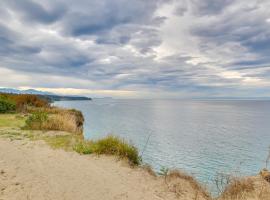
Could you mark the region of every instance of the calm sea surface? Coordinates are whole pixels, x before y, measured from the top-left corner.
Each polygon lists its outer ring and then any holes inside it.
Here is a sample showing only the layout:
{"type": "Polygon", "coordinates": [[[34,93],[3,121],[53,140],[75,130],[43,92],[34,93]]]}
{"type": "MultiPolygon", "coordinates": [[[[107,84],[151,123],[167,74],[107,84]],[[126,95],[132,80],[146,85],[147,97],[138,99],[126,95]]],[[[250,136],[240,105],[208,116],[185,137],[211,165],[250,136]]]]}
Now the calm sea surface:
{"type": "Polygon", "coordinates": [[[95,99],[92,101],[62,101],[54,103],[58,106],[78,109],[82,111],[85,117],[85,128],[84,133],[86,138],[91,139],[95,139],[100,138],[108,134],[114,134],[125,138],[133,143],[142,151],[147,143],[146,149],[143,154],[143,161],[150,164],[158,171],[161,167],[178,168],[193,174],[196,178],[212,187],[213,185],[213,179],[217,173],[230,173],[240,175],[252,175],[258,173],[259,170],[265,166],[265,161],[270,143],[270,101],[222,100],[201,101],[197,100],[190,101],[178,100],[125,100],[103,99],[95,99]],[[149,143],[146,142],[149,136],[149,143]]]}

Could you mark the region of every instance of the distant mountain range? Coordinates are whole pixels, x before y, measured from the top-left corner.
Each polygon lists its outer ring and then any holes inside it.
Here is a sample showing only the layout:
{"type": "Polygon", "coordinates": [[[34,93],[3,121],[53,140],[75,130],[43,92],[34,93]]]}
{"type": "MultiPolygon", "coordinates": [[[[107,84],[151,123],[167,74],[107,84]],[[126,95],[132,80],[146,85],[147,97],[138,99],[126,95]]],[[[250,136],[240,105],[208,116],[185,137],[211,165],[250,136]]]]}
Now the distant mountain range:
{"type": "Polygon", "coordinates": [[[65,101],[83,100],[92,100],[92,99],[88,97],[78,96],[65,96],[59,95],[52,93],[48,92],[40,91],[33,89],[21,90],[10,88],[0,88],[0,93],[4,93],[19,94],[31,94],[39,96],[42,98],[44,98],[52,102],[53,101],[62,101],[67,100],[65,101]]]}
{"type": "Polygon", "coordinates": [[[0,92],[2,93],[6,93],[21,94],[28,94],[43,95],[55,95],[55,94],[48,92],[39,91],[34,89],[21,90],[10,88],[0,88],[0,92]]]}

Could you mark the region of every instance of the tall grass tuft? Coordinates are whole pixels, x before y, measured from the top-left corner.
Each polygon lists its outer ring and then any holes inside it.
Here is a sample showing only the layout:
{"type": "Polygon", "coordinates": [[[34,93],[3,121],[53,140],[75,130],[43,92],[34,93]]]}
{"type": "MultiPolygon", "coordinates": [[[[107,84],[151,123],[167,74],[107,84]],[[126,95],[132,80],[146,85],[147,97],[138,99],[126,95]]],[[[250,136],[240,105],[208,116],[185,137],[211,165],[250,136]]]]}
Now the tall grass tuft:
{"type": "Polygon", "coordinates": [[[95,153],[99,155],[102,154],[111,155],[115,155],[122,159],[127,159],[131,165],[139,165],[140,163],[140,159],[137,148],[124,140],[120,138],[115,136],[110,135],[102,139],[95,141],[82,141],[76,144],[73,148],[76,152],[83,154],[86,154],[95,153]]]}
{"type": "Polygon", "coordinates": [[[44,125],[43,125],[42,129],[49,130],[54,130],[65,131],[73,133],[81,133],[81,128],[77,126],[76,119],[77,118],[73,115],[68,113],[63,113],[62,115],[58,114],[51,115],[44,125]]]}
{"type": "Polygon", "coordinates": [[[244,179],[234,178],[227,186],[221,196],[222,198],[220,199],[246,199],[246,195],[255,191],[255,188],[253,180],[249,178],[242,178],[244,179]]]}
{"type": "Polygon", "coordinates": [[[127,158],[131,164],[137,165],[140,164],[140,158],[138,154],[138,151],[136,147],[130,144],[123,139],[120,138],[116,136],[108,135],[110,136],[108,136],[93,143],[93,147],[94,147],[93,151],[98,154],[102,154],[115,155],[119,156],[121,158],[127,158]]]}

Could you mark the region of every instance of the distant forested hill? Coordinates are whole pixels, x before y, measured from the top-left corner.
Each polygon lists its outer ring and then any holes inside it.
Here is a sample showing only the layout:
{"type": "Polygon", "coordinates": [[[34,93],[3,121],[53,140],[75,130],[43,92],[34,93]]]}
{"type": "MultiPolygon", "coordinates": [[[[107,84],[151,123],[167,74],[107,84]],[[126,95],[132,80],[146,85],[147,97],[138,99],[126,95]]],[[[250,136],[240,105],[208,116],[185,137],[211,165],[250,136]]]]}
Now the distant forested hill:
{"type": "Polygon", "coordinates": [[[53,93],[40,91],[32,89],[24,90],[19,90],[11,88],[0,88],[0,93],[17,94],[29,94],[36,95],[40,97],[49,101],[49,102],[58,101],[68,101],[85,100],[92,100],[92,98],[80,96],[66,96],[58,95],[53,93]]]}
{"type": "Polygon", "coordinates": [[[88,97],[74,96],[66,96],[50,95],[36,95],[40,97],[40,98],[44,98],[51,102],[54,101],[69,101],[84,100],[91,100],[93,99],[88,97]]]}

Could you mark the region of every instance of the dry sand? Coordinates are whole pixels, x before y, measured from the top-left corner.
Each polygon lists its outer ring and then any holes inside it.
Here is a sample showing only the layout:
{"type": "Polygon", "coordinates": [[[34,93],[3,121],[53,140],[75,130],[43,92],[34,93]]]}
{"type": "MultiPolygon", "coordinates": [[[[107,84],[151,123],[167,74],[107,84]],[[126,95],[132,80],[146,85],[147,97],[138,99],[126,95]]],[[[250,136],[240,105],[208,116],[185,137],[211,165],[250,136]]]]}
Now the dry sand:
{"type": "MultiPolygon", "coordinates": [[[[118,199],[143,200],[160,200],[162,199],[167,200],[180,199],[187,200],[195,198],[196,193],[188,182],[184,180],[179,180],[177,192],[175,187],[169,187],[161,177],[157,178],[151,175],[141,168],[132,168],[123,162],[117,160],[113,157],[109,157],[105,156],[97,157],[93,155],[83,156],[73,152],[66,152],[62,150],[53,150],[43,142],[39,141],[17,140],[12,141],[8,139],[0,138],[0,200],[114,200],[118,199]]],[[[199,194],[197,200],[203,199],[199,194]]]]}

